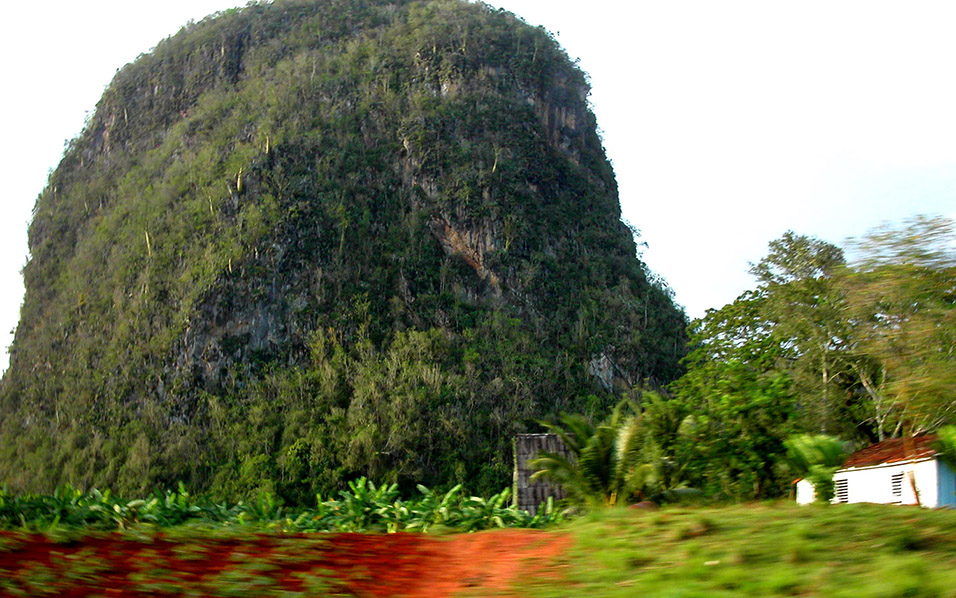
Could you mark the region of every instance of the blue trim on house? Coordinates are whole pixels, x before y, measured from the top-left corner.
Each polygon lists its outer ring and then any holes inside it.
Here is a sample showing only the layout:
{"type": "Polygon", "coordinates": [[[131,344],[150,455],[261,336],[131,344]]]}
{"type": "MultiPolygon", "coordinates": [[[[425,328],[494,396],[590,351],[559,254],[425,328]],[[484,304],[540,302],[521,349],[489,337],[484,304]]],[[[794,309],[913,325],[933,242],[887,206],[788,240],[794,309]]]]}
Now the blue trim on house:
{"type": "Polygon", "coordinates": [[[956,474],[950,466],[949,466],[937,458],[938,470],[938,506],[956,507],[956,474]]]}

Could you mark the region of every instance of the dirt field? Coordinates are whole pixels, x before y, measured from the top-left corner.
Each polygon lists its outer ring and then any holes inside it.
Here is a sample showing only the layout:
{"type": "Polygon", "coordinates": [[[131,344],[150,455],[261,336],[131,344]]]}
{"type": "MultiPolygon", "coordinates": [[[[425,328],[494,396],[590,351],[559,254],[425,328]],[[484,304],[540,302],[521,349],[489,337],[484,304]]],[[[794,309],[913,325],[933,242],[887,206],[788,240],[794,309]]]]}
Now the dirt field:
{"type": "Polygon", "coordinates": [[[355,534],[292,536],[264,535],[205,538],[193,531],[188,538],[157,535],[104,534],[75,541],[52,541],[42,536],[13,533],[0,534],[0,596],[59,596],[67,598],[92,597],[219,596],[304,597],[313,596],[395,596],[433,598],[458,594],[494,596],[518,595],[510,589],[514,583],[529,576],[557,576],[559,569],[558,557],[571,544],[568,535],[527,530],[499,530],[486,532],[441,536],[402,533],[381,535],[355,534]]]}

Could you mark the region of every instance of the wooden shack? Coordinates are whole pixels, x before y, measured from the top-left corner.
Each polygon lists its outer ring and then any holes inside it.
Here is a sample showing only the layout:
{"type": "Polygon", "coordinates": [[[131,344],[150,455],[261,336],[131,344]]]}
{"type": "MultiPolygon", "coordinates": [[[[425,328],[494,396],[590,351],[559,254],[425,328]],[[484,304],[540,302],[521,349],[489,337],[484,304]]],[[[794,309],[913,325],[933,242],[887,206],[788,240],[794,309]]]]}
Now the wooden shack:
{"type": "Polygon", "coordinates": [[[541,504],[545,503],[550,496],[556,501],[565,497],[564,491],[558,486],[544,479],[539,479],[531,483],[530,477],[537,470],[529,464],[541,453],[558,453],[572,459],[571,453],[567,448],[559,436],[555,434],[520,434],[515,437],[514,444],[514,503],[520,509],[525,510],[534,515],[541,504]]]}

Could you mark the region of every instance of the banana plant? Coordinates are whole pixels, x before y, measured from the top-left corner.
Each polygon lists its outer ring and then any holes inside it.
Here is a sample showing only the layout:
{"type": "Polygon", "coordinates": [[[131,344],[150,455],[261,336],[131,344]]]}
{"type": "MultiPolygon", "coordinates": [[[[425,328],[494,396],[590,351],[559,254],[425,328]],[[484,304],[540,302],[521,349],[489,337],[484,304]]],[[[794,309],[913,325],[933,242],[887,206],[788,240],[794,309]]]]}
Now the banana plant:
{"type": "Polygon", "coordinates": [[[417,501],[412,502],[408,508],[409,514],[409,519],[406,529],[425,532],[434,525],[446,525],[454,519],[460,500],[460,493],[463,485],[458,484],[442,495],[419,484],[417,488],[421,495],[417,501]]]}
{"type": "Polygon", "coordinates": [[[380,527],[386,527],[386,516],[392,504],[398,497],[398,489],[397,484],[383,484],[377,487],[374,483],[363,477],[348,483],[350,491],[340,491],[341,503],[346,529],[342,531],[358,531],[380,527]]]}

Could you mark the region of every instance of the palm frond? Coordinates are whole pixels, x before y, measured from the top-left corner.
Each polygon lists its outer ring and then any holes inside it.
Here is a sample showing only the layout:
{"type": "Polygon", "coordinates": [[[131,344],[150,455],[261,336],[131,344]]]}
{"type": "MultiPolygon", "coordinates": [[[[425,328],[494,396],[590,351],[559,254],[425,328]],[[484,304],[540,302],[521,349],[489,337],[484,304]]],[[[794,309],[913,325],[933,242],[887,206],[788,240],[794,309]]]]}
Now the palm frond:
{"type": "Polygon", "coordinates": [[[814,466],[831,468],[841,466],[847,453],[845,443],[834,437],[823,435],[800,435],[791,437],[783,443],[787,450],[786,460],[795,473],[806,477],[814,466]]]}

